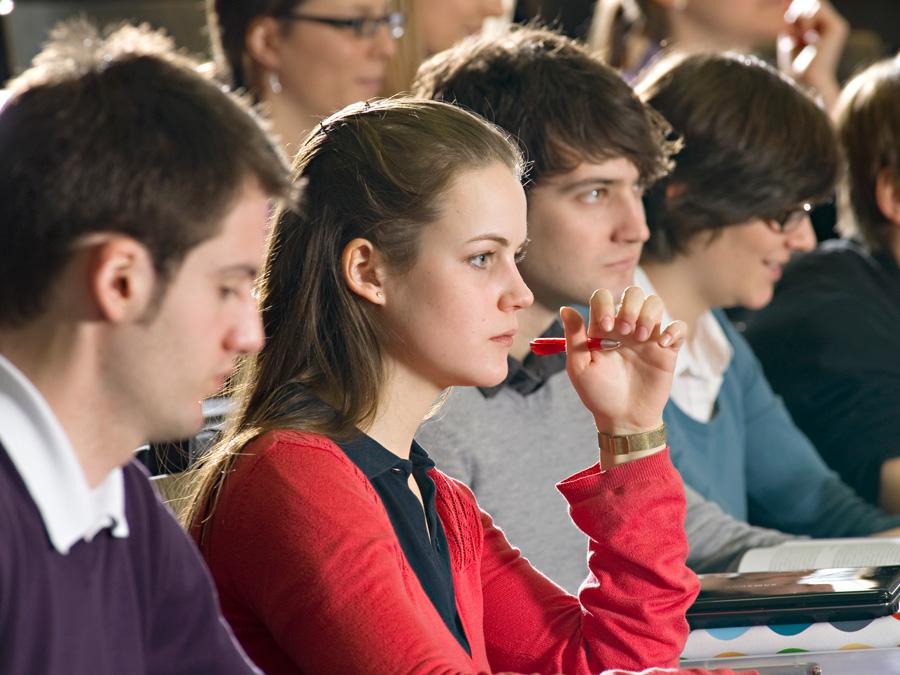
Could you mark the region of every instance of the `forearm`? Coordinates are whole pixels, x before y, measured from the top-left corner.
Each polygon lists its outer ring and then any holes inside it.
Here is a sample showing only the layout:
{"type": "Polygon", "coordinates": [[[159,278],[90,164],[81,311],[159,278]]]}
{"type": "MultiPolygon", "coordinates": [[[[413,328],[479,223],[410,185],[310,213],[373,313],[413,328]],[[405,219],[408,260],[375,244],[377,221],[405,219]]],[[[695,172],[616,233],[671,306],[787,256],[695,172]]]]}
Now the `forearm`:
{"type": "Polygon", "coordinates": [[[508,543],[486,515],[482,576],[484,580],[485,634],[492,665],[496,670],[584,675],[612,668],[639,669],[675,666],[689,631],[683,614],[697,592],[697,578],[683,565],[688,551],[683,529],[684,504],[680,478],[670,464],[667,451],[602,473],[597,465],[558,484],[569,504],[571,517],[590,539],[588,557],[590,574],[576,599],[539,574],[508,543]]]}
{"type": "Polygon", "coordinates": [[[715,503],[705,499],[685,484],[686,505],[685,530],[690,548],[687,564],[695,573],[727,572],[736,570],[741,558],[746,551],[752,548],[775,545],[798,537],[770,529],[752,526],[727,514],[715,503]]]}
{"type": "Polygon", "coordinates": [[[687,541],[681,524],[684,518],[684,498],[680,479],[665,451],[596,476],[586,471],[559,486],[569,501],[572,519],[589,537],[588,565],[591,573],[579,596],[588,616],[597,618],[597,625],[586,625],[587,634],[596,636],[602,644],[591,646],[604,654],[603,664],[637,669],[655,666],[670,666],[676,664],[687,635],[684,613],[698,590],[696,576],[685,567],[687,541]],[[603,490],[588,497],[585,492],[601,484],[603,490]]]}

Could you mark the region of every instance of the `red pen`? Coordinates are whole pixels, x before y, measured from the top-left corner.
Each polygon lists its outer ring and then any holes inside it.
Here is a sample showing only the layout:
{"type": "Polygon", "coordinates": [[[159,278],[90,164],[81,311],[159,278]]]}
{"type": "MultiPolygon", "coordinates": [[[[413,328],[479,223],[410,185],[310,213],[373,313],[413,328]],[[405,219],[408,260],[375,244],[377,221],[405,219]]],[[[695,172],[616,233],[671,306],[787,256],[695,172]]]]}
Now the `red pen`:
{"type": "MultiPolygon", "coordinates": [[[[557,338],[538,338],[531,341],[530,345],[532,352],[538,355],[548,355],[560,353],[566,351],[566,342],[565,338],[559,337],[557,338]]],[[[588,338],[588,346],[590,350],[610,350],[615,349],[621,346],[621,342],[607,338],[588,338]]]]}

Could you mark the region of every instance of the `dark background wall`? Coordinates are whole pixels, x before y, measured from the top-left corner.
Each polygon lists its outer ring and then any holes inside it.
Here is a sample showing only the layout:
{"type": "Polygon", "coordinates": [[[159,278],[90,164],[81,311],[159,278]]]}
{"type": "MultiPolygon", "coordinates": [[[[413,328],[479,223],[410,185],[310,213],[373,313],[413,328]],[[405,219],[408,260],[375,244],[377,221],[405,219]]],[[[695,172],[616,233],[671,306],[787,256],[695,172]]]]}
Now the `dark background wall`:
{"type": "Polygon", "coordinates": [[[133,22],[146,22],[157,28],[165,28],[178,44],[196,54],[206,54],[207,48],[203,0],[98,0],[77,2],[70,0],[14,0],[12,11],[0,17],[0,85],[10,77],[26,68],[45,40],[49,29],[59,21],[77,15],[85,15],[101,25],[127,20],[133,22]]]}

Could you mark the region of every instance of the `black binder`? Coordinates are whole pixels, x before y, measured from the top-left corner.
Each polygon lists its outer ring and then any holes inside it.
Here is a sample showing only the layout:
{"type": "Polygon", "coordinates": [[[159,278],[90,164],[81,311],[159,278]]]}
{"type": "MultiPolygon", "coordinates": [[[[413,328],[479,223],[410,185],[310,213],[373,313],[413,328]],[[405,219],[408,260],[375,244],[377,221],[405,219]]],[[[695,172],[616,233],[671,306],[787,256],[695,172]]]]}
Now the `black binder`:
{"type": "Polygon", "coordinates": [[[845,621],[870,619],[897,613],[900,608],[900,565],[794,571],[729,573],[699,575],[701,582],[700,594],[686,614],[691,629],[759,625],[845,621]]]}

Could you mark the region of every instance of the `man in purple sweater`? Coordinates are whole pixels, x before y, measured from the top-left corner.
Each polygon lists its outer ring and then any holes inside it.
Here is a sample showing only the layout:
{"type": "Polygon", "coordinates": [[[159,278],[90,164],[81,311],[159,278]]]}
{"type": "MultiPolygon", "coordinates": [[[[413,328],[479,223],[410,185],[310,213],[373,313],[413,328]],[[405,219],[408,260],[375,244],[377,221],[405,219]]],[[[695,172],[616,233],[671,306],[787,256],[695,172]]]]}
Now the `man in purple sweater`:
{"type": "Polygon", "coordinates": [[[168,38],[128,26],[104,38],[83,21],[59,28],[33,67],[10,84],[11,96],[0,113],[0,533],[0,673],[134,674],[139,673],[255,673],[220,616],[211,583],[197,553],[132,457],[143,443],[189,435],[201,426],[200,400],[216,391],[231,371],[235,355],[259,349],[264,338],[251,287],[261,261],[270,202],[290,198],[284,159],[244,105],[195,72],[193,63],[175,54],[168,38]]]}

